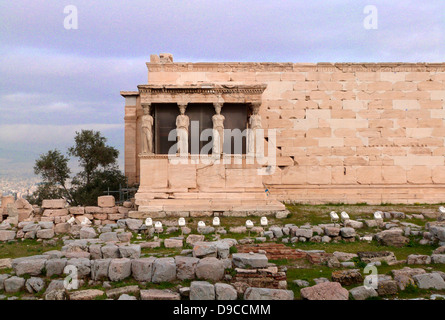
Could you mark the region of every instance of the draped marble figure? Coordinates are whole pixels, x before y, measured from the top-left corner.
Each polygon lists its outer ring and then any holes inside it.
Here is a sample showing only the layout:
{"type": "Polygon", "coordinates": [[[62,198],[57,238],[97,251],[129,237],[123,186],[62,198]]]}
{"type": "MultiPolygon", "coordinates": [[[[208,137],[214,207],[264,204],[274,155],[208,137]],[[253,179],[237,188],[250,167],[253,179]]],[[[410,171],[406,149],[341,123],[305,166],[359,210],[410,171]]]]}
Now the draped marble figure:
{"type": "Polygon", "coordinates": [[[218,103],[217,102],[214,106],[216,114],[212,116],[213,128],[213,143],[212,154],[215,155],[219,155],[223,152],[224,138],[224,122],[225,118],[222,114],[221,116],[221,111],[222,105],[218,103]]]}
{"type": "Polygon", "coordinates": [[[190,121],[189,116],[185,115],[186,105],[179,105],[180,113],[181,114],[177,116],[176,121],[176,126],[178,142],[177,144],[178,146],[178,150],[177,152],[181,155],[187,155],[188,153],[188,137],[190,121]]]}
{"type": "Polygon", "coordinates": [[[252,155],[255,153],[261,156],[264,152],[264,147],[262,139],[260,139],[262,126],[261,122],[262,120],[259,114],[259,106],[254,104],[253,109],[253,113],[249,119],[249,124],[248,147],[248,154],[252,155]]]}
{"type": "Polygon", "coordinates": [[[147,106],[143,106],[143,110],[144,114],[142,117],[142,153],[146,153],[151,154],[153,153],[153,118],[150,114],[150,105],[145,105],[147,106]]]}

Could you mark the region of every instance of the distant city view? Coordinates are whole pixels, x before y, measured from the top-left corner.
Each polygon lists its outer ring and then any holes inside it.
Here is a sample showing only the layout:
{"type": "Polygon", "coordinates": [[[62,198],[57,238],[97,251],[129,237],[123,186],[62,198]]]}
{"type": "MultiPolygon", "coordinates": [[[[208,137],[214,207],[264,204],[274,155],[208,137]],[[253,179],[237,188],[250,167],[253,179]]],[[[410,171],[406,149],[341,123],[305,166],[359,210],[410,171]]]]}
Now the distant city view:
{"type": "Polygon", "coordinates": [[[0,176],[0,194],[4,196],[5,195],[15,195],[18,197],[25,197],[32,194],[36,190],[39,183],[41,183],[41,178],[37,176],[33,177],[24,177],[16,176],[18,177],[8,176],[0,176]]]}

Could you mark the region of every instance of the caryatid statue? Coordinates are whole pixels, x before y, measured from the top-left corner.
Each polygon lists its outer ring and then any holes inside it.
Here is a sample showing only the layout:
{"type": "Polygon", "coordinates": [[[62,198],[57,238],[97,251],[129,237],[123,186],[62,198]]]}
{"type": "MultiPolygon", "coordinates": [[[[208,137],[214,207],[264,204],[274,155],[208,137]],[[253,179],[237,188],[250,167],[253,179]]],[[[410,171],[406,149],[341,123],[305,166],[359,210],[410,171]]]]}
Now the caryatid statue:
{"type": "Polygon", "coordinates": [[[215,155],[219,155],[223,153],[224,135],[224,122],[225,118],[222,114],[221,116],[222,103],[214,103],[214,106],[216,114],[212,116],[213,128],[213,143],[212,154],[215,155]]]}
{"type": "Polygon", "coordinates": [[[249,129],[248,150],[248,154],[252,155],[256,152],[258,155],[262,155],[264,152],[264,141],[257,141],[257,135],[259,137],[263,136],[260,131],[262,128],[262,120],[259,114],[260,103],[252,103],[252,109],[253,113],[249,119],[249,129]]]}
{"type": "Polygon", "coordinates": [[[187,104],[179,104],[180,113],[181,114],[177,116],[176,121],[177,138],[178,140],[177,144],[178,146],[178,150],[177,152],[181,155],[188,155],[188,137],[190,121],[189,116],[185,115],[185,111],[187,106],[187,104]]]}
{"type": "Polygon", "coordinates": [[[142,105],[143,109],[142,124],[142,153],[146,153],[151,154],[153,153],[153,118],[150,114],[150,104],[144,104],[146,105],[142,105]]]}

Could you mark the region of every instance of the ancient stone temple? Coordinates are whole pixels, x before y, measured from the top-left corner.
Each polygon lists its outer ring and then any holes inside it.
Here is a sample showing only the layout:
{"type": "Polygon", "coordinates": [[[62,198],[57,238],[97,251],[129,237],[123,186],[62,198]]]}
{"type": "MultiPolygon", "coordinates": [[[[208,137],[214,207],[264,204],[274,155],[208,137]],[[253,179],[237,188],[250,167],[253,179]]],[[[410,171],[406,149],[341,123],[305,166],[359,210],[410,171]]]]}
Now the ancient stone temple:
{"type": "Polygon", "coordinates": [[[125,99],[125,173],[131,183],[139,183],[139,190],[136,196],[140,217],[166,215],[211,215],[215,213],[238,215],[275,213],[286,210],[280,201],[311,203],[341,202],[346,203],[440,203],[445,199],[445,125],[445,63],[238,63],[174,63],[171,54],[151,55],[148,64],[148,84],[139,85],[137,91],[124,91],[120,93],[125,99]]]}

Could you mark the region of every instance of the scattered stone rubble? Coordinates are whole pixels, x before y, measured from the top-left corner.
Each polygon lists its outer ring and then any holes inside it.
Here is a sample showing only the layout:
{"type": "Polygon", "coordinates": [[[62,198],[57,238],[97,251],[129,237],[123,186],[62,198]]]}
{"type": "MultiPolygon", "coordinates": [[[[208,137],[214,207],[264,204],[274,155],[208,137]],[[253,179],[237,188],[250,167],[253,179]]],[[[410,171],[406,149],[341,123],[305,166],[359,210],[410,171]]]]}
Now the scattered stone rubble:
{"type": "MultiPolygon", "coordinates": [[[[346,220],[342,224],[297,225],[291,224],[250,228],[255,237],[237,240],[226,238],[222,239],[218,236],[227,232],[223,227],[205,227],[197,231],[201,234],[191,234],[191,228],[169,225],[160,232],[168,234],[182,230],[183,235],[164,239],[156,238],[154,228],[146,228],[142,220],[129,218],[128,214],[133,206],[132,202],[125,202],[123,206],[116,206],[112,196],[99,197],[97,207],[68,207],[64,200],[44,200],[41,208],[31,205],[24,199],[2,201],[0,231],[0,242],[30,239],[46,242],[61,238],[64,244],[60,251],[51,251],[38,255],[14,259],[0,259],[0,269],[12,269],[9,273],[0,274],[0,291],[10,294],[24,291],[30,294],[42,294],[44,300],[89,300],[101,298],[125,300],[178,300],[183,299],[198,300],[273,299],[294,300],[294,292],[288,289],[286,267],[277,266],[268,260],[304,260],[317,265],[325,265],[334,269],[330,279],[324,278],[313,279],[316,284],[312,286],[305,280],[295,280],[294,284],[301,288],[301,298],[309,300],[346,300],[350,298],[362,300],[380,296],[386,297],[394,295],[412,285],[422,289],[445,290],[445,273],[435,271],[427,273],[424,269],[407,267],[392,271],[391,275],[378,275],[378,285],[371,287],[362,285],[348,290],[343,287],[363,284],[367,277],[356,268],[358,261],[365,264],[379,266],[383,263],[390,265],[420,265],[445,264],[445,219],[425,223],[425,227],[408,222],[409,219],[432,219],[421,214],[410,216],[400,212],[383,212],[384,220],[346,220]],[[333,242],[376,241],[386,247],[401,247],[413,240],[412,236],[420,238],[419,244],[440,246],[430,255],[412,254],[400,262],[391,251],[346,253],[342,252],[327,253],[322,250],[307,250],[293,249],[290,245],[304,242],[327,243],[333,242]],[[168,290],[150,289],[145,290],[133,285],[112,289],[109,283],[133,279],[142,284],[191,280],[190,287],[176,287],[168,290]],[[82,284],[102,285],[103,289],[67,290],[62,281],[73,267],[82,284]],[[158,248],[162,245],[166,248],[186,248],[181,254],[174,257],[148,257],[140,255],[143,248],[158,248]],[[152,237],[152,241],[132,242],[134,233],[152,237]],[[216,234],[215,241],[205,241],[205,234],[216,234]],[[237,252],[232,253],[231,248],[236,246],[237,252]]],[[[248,233],[246,226],[230,227],[229,233],[248,233]]]]}

